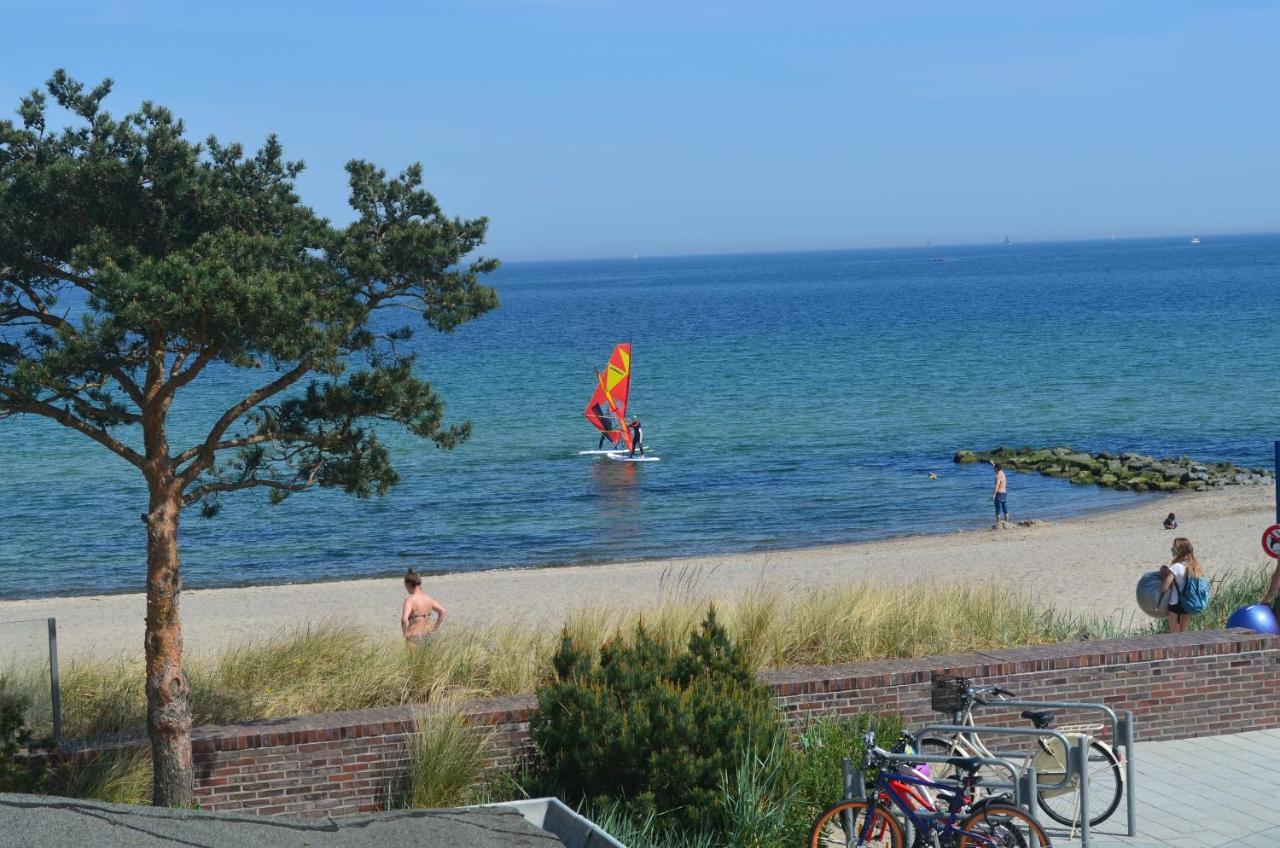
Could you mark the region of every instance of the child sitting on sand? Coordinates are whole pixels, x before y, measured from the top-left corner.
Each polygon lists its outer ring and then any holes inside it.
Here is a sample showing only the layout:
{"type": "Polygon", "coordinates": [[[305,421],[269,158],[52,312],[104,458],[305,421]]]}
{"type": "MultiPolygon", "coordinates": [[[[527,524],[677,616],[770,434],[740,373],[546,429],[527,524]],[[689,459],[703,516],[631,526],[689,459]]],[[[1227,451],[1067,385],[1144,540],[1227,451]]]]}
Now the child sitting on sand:
{"type": "Polygon", "coordinates": [[[1164,530],[1172,530],[1177,528],[1178,524],[1174,513],[1170,512],[1163,523],[1164,530]]]}

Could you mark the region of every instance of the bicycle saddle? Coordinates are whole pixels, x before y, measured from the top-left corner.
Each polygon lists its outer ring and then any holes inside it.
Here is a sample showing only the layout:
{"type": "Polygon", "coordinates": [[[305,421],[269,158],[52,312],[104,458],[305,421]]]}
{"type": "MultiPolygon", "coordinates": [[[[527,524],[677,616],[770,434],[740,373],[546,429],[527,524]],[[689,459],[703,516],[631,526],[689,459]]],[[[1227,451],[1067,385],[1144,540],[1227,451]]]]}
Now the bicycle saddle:
{"type": "Polygon", "coordinates": [[[950,765],[955,767],[960,770],[971,773],[977,771],[983,764],[980,758],[972,757],[950,757],[945,761],[950,765]]]}
{"type": "Polygon", "coordinates": [[[1026,710],[1021,713],[1021,717],[1032,722],[1035,727],[1039,729],[1043,729],[1048,727],[1053,723],[1055,714],[1053,711],[1038,711],[1026,710]]]}

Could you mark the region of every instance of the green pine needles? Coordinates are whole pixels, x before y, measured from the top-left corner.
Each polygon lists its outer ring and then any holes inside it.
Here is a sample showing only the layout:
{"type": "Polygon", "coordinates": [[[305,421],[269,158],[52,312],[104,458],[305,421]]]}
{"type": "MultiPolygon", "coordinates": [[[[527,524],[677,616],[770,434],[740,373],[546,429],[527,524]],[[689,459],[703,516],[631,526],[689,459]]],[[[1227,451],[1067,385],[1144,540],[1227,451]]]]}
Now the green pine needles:
{"type": "Polygon", "coordinates": [[[112,82],[89,89],[60,70],[18,104],[18,121],[0,120],[0,417],[45,418],[74,431],[137,469],[147,485],[138,543],[146,542],[148,727],[155,756],[155,802],[183,806],[191,804],[190,686],[183,669],[180,612],[180,516],[188,506],[211,518],[230,492],[264,489],[273,503],[313,487],[334,488],[359,497],[385,494],[400,478],[377,431],[392,425],[447,449],[468,438],[469,424],[444,422],[444,406],[405,344],[417,325],[445,333],[497,306],[497,294],[480,281],[498,262],[474,255],[485,238],[487,220],[448,218],[422,184],[422,168],[412,164],[394,176],[363,160],[347,163],[351,223],[337,227],[302,203],[295,186],[303,164],[287,160],[274,135],[254,152],[211,136],[202,142],[187,138],[185,124],[167,109],[149,102],[120,117],[103,109],[112,82]],[[191,393],[234,372],[243,391],[202,421],[192,419],[191,393]]]}
{"type": "MultiPolygon", "coordinates": [[[[553,659],[554,674],[538,691],[538,712],[530,724],[547,788],[571,802],[603,807],[622,800],[631,816],[652,819],[661,829],[674,833],[726,833],[734,827],[724,789],[736,783],[739,770],[767,760],[787,747],[787,732],[766,688],[756,681],[754,671],[738,645],[731,641],[712,608],[683,650],[657,639],[639,623],[630,639],[615,637],[596,652],[566,636],[553,659]]],[[[784,784],[786,775],[778,774],[776,784],[784,784]]]]}

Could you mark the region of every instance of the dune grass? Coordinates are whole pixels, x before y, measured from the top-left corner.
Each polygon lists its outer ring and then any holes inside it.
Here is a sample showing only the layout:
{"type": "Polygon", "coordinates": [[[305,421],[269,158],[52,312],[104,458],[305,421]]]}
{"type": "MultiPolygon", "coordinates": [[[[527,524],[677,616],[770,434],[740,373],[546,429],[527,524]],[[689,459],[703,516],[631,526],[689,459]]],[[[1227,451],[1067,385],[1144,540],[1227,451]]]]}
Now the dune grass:
{"type": "MultiPolygon", "coordinates": [[[[405,803],[427,803],[416,799],[453,798],[477,767],[467,755],[456,706],[459,699],[533,691],[559,642],[560,631],[515,623],[502,627],[471,629],[450,625],[423,649],[408,650],[399,638],[374,636],[339,624],[312,625],[232,647],[214,658],[193,658],[188,664],[194,722],[198,725],[284,717],[317,712],[410,704],[429,705],[418,744],[424,759],[459,755],[455,777],[404,795],[405,803]]],[[[793,594],[763,588],[716,606],[722,621],[757,669],[936,655],[1163,631],[1162,621],[1093,619],[1065,613],[998,583],[956,584],[938,582],[909,587],[863,583],[793,594]]],[[[60,673],[65,738],[141,732],[146,723],[141,660],[67,662],[60,673]]],[[[704,614],[711,600],[692,591],[673,592],[642,614],[594,606],[569,615],[562,629],[584,644],[598,646],[642,620],[649,633],[671,643],[684,643],[704,614]]],[[[144,801],[150,790],[150,756],[136,751],[108,755],[75,775],[67,794],[116,801],[144,801]]],[[[1269,566],[1215,577],[1209,610],[1193,619],[1194,629],[1222,627],[1231,611],[1261,597],[1270,573],[1269,566]]],[[[40,696],[41,670],[20,670],[0,677],[5,697],[40,696]]]]}
{"type": "Polygon", "coordinates": [[[401,806],[409,808],[440,808],[457,806],[482,800],[476,790],[483,780],[490,742],[494,732],[492,728],[469,726],[463,714],[464,702],[453,698],[446,698],[418,709],[415,714],[417,731],[409,740],[410,757],[401,791],[390,793],[399,799],[401,806]]]}
{"type": "MultiPolygon", "coordinates": [[[[476,697],[532,692],[560,638],[557,630],[516,623],[502,627],[475,629],[449,626],[422,650],[407,650],[400,639],[376,637],[336,623],[305,626],[267,639],[239,644],[212,658],[193,657],[187,664],[195,724],[223,723],[340,710],[432,702],[444,697],[476,697]]],[[[762,588],[731,602],[716,602],[722,620],[758,669],[945,654],[1109,635],[1116,626],[1063,613],[998,584],[923,584],[910,588],[865,583],[790,595],[762,588]]],[[[77,661],[65,664],[61,681],[64,736],[77,738],[140,730],[146,723],[141,660],[77,661]]],[[[711,601],[691,594],[667,598],[641,614],[599,607],[581,609],[568,617],[563,628],[583,644],[598,645],[642,619],[649,632],[666,641],[684,643],[711,601]]]]}
{"type": "MultiPolygon", "coordinates": [[[[516,623],[500,627],[470,629],[451,624],[421,650],[407,650],[400,638],[375,636],[337,623],[310,625],[235,646],[212,658],[194,657],[187,663],[195,724],[222,723],[382,706],[431,703],[445,697],[478,697],[532,692],[560,638],[556,629],[516,623]]],[[[722,621],[757,669],[947,654],[1159,631],[1162,622],[1091,619],[1066,613],[998,583],[925,583],[908,588],[867,582],[790,594],[762,588],[716,606],[722,621]]],[[[70,661],[61,670],[64,737],[79,738],[139,730],[146,725],[142,660],[70,661]]],[[[647,630],[664,641],[684,643],[711,601],[692,592],[671,593],[643,613],[600,607],[584,608],[568,616],[563,629],[583,644],[598,645],[642,620],[647,630]]],[[[1269,572],[1260,568],[1216,578],[1209,611],[1193,619],[1196,629],[1221,627],[1230,611],[1261,596],[1269,572]]],[[[8,692],[38,686],[39,672],[9,675],[8,692]]]]}

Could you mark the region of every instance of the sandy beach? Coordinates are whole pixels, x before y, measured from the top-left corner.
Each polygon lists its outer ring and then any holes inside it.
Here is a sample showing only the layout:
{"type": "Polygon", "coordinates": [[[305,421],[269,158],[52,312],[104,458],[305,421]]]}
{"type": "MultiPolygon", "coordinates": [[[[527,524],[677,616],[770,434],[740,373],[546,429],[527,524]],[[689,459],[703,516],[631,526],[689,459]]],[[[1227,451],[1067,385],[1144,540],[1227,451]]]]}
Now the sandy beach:
{"type": "MultiPolygon", "coordinates": [[[[424,587],[448,608],[448,627],[484,626],[517,620],[555,626],[569,611],[586,606],[641,609],[670,592],[726,599],[761,585],[785,591],[868,580],[892,581],[1001,579],[1074,611],[1106,616],[1134,614],[1133,586],[1140,575],[1166,561],[1173,536],[1189,536],[1211,575],[1264,563],[1259,538],[1274,517],[1275,488],[1268,486],[1172,496],[1105,513],[1024,528],[917,536],[864,543],[794,550],[539,569],[481,571],[429,577],[424,587]],[[1181,522],[1176,534],[1163,530],[1161,520],[1172,509],[1181,522]]],[[[397,578],[311,584],[184,591],[182,603],[187,653],[205,655],[232,643],[269,636],[310,622],[333,621],[395,636],[403,593],[397,578]]],[[[2,622],[57,617],[61,659],[141,653],[145,608],[142,594],[0,602],[0,632],[16,632],[2,622]]]]}

